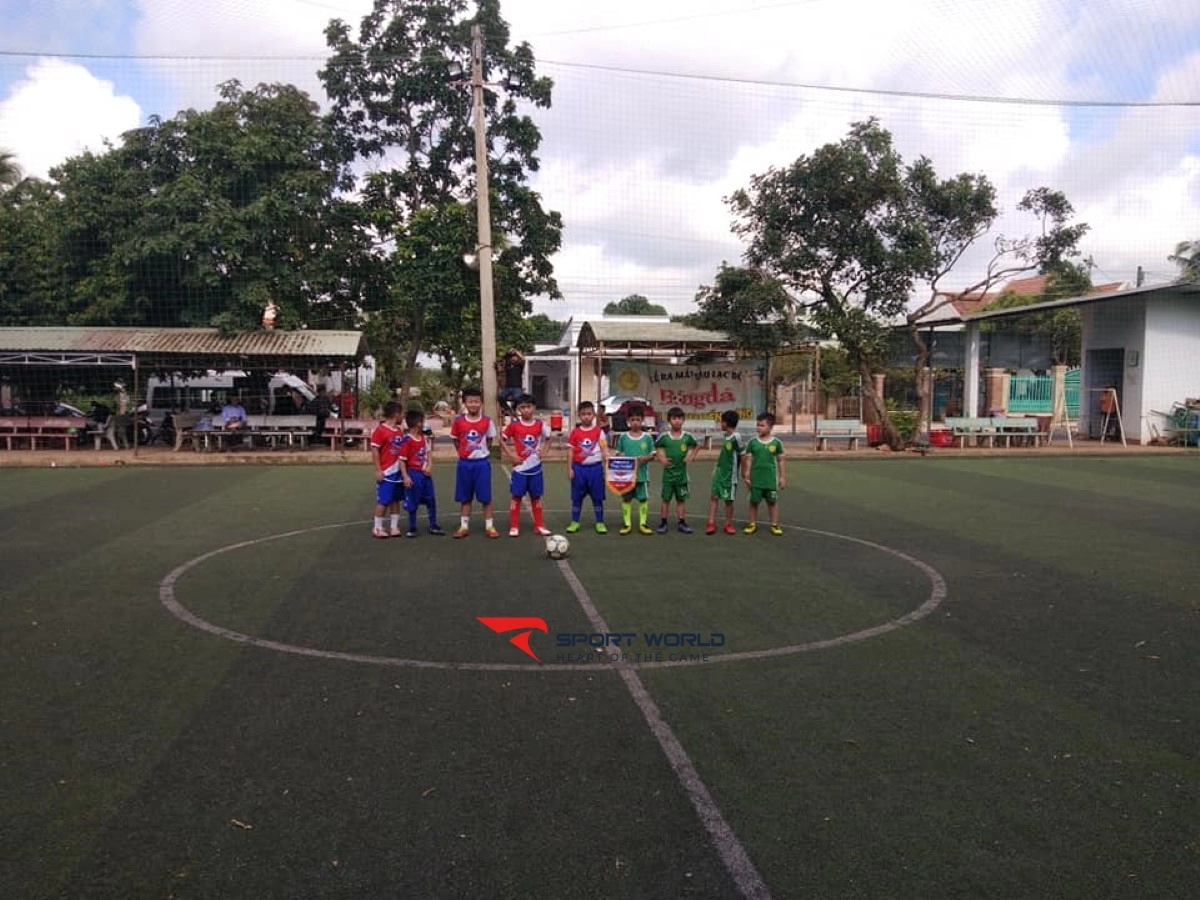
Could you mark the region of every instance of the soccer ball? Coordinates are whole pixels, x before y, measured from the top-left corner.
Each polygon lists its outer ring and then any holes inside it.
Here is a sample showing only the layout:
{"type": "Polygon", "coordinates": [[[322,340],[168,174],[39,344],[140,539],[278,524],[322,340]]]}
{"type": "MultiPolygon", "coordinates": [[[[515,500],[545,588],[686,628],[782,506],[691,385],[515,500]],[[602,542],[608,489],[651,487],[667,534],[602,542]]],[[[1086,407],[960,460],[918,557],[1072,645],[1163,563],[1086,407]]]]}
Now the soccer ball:
{"type": "Polygon", "coordinates": [[[558,560],[566,558],[569,552],[570,547],[568,539],[564,536],[559,534],[554,534],[547,538],[545,543],[547,555],[552,559],[558,560]]]}

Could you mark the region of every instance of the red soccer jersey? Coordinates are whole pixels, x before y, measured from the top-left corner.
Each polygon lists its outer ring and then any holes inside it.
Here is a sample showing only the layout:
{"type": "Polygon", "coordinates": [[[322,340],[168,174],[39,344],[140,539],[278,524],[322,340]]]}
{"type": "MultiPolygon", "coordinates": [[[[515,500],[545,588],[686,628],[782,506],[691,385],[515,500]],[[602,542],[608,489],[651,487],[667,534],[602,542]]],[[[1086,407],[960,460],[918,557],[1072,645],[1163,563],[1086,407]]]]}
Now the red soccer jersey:
{"type": "Polygon", "coordinates": [[[504,435],[512,445],[520,461],[514,471],[527,472],[536,471],[541,466],[540,451],[542,441],[550,436],[548,426],[539,419],[527,423],[517,418],[509,423],[504,430],[504,435]]]}
{"type": "Polygon", "coordinates": [[[402,444],[400,450],[400,456],[409,472],[420,472],[424,473],[429,470],[430,458],[428,442],[424,435],[413,436],[408,434],[402,444]]]}
{"type": "Polygon", "coordinates": [[[593,464],[602,462],[602,446],[604,442],[604,436],[603,431],[597,423],[589,428],[579,425],[575,426],[568,437],[568,443],[572,451],[572,461],[581,464],[593,464]]]}
{"type": "Polygon", "coordinates": [[[487,416],[481,416],[478,420],[472,421],[465,415],[459,415],[454,420],[451,427],[451,436],[455,442],[458,454],[461,459],[486,459],[489,454],[487,440],[494,437],[496,433],[491,421],[487,416]]]}
{"type": "Polygon", "coordinates": [[[384,421],[378,425],[371,434],[370,443],[371,447],[379,449],[380,465],[384,475],[389,480],[395,480],[399,473],[399,460],[401,453],[401,446],[404,441],[405,435],[400,428],[384,421]]]}

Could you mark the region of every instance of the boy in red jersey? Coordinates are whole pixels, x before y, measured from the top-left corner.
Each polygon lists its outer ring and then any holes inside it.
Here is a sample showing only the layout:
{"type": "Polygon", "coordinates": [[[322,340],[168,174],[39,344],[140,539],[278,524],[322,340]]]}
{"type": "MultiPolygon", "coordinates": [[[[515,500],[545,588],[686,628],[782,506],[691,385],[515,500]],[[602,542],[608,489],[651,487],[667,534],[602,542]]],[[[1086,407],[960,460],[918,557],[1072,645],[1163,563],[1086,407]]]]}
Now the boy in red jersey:
{"type": "Polygon", "coordinates": [[[545,423],[534,417],[535,407],[534,397],[523,393],[517,400],[516,409],[518,417],[509,423],[504,429],[501,442],[502,452],[512,461],[510,517],[510,537],[519,537],[519,520],[523,498],[527,492],[531,500],[531,510],[535,533],[545,536],[552,534],[544,525],[541,497],[544,492],[544,480],[541,455],[550,436],[549,428],[545,423]]]}
{"type": "Polygon", "coordinates": [[[494,525],[491,480],[490,441],[496,439],[496,429],[490,418],[482,414],[482,391],[475,387],[463,388],[462,396],[466,412],[456,417],[451,426],[451,435],[458,452],[456,475],[455,499],[460,505],[460,526],[454,534],[454,538],[466,538],[469,534],[472,501],[477,499],[482,506],[485,518],[485,533],[488,538],[498,538],[499,534],[494,525]]]}
{"type": "Polygon", "coordinates": [[[603,429],[596,419],[594,404],[590,401],[582,401],[578,407],[578,423],[568,435],[568,474],[571,484],[571,521],[566,530],[569,534],[579,532],[583,501],[586,496],[592,500],[595,518],[595,529],[598,534],[607,534],[607,528],[604,519],[604,507],[605,483],[603,462],[607,457],[607,443],[603,429]]]}
{"type": "Polygon", "coordinates": [[[422,503],[426,506],[429,526],[429,534],[441,537],[446,532],[438,525],[435,491],[432,475],[432,454],[428,439],[424,431],[425,416],[420,410],[410,410],[404,415],[408,432],[400,451],[401,475],[405,490],[404,505],[408,515],[408,530],[404,537],[415,538],[419,535],[417,528],[417,510],[422,503]]]}
{"type": "Polygon", "coordinates": [[[370,438],[370,447],[376,475],[376,505],[374,511],[373,537],[380,538],[397,537],[401,535],[399,524],[399,506],[403,490],[400,459],[401,449],[405,436],[398,423],[400,405],[393,400],[385,404],[383,411],[383,420],[373,431],[370,438]],[[390,514],[390,531],[385,528],[385,517],[390,514]]]}

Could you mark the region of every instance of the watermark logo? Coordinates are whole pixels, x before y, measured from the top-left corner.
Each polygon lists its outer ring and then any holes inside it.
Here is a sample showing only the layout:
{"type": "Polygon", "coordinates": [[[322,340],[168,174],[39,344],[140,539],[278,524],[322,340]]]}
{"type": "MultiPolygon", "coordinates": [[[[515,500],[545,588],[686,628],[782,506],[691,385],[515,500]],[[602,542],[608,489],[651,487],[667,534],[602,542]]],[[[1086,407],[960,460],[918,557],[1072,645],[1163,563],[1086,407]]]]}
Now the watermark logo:
{"type": "MultiPolygon", "coordinates": [[[[613,633],[591,632],[587,633],[559,633],[554,635],[555,647],[558,651],[553,662],[561,663],[598,662],[708,662],[710,652],[726,647],[726,636],[720,632],[629,632],[613,633]]],[[[497,634],[516,632],[508,641],[537,662],[543,662],[530,646],[530,638],[534,630],[550,635],[546,621],[539,617],[476,617],[479,621],[497,634]]]]}
{"type": "Polygon", "coordinates": [[[478,620],[497,634],[502,634],[513,631],[521,632],[509,638],[509,642],[521,650],[536,661],[541,662],[539,658],[529,646],[529,639],[534,629],[548,634],[548,626],[544,619],[537,617],[477,617],[478,620]]]}

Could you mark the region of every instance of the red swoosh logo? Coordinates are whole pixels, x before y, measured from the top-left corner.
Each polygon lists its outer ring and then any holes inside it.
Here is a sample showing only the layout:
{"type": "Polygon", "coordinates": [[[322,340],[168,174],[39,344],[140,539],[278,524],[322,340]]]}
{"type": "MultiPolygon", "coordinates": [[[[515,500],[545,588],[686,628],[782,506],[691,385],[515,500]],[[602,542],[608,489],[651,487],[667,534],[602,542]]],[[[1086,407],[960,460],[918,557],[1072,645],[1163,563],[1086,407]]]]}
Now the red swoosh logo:
{"type": "Polygon", "coordinates": [[[510,642],[536,661],[541,661],[529,646],[530,636],[533,630],[538,630],[544,633],[548,633],[548,626],[544,619],[537,617],[476,617],[479,621],[498,634],[513,631],[521,631],[510,639],[510,642]]]}

